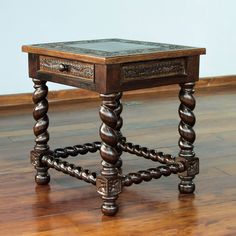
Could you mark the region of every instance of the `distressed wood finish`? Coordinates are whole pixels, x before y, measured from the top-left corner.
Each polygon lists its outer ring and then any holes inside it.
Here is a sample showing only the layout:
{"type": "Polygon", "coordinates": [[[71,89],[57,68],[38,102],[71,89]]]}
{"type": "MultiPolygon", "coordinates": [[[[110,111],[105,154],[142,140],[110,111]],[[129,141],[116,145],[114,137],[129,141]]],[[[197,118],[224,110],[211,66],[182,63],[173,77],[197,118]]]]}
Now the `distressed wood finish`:
{"type": "Polygon", "coordinates": [[[180,193],[193,193],[195,186],[192,181],[194,177],[198,172],[198,160],[193,151],[193,145],[195,134],[192,128],[195,122],[195,117],[192,112],[195,105],[195,101],[192,95],[194,82],[198,80],[199,68],[199,55],[205,53],[205,49],[166,44],[114,39],[97,40],[24,46],[23,50],[29,53],[29,74],[35,83],[36,92],[33,97],[36,105],[34,116],[37,121],[34,130],[36,137],[36,147],[31,153],[32,164],[37,168],[36,183],[46,185],[49,181],[48,168],[52,168],[96,186],[103,202],[101,208],[104,215],[113,216],[118,212],[117,198],[122,191],[122,187],[137,184],[173,174],[179,174],[181,181],[179,187],[180,193]],[[181,136],[179,144],[181,150],[177,157],[127,142],[121,131],[123,121],[121,114],[123,107],[120,100],[124,91],[172,84],[181,84],[181,89],[179,97],[181,102],[179,110],[181,121],[179,127],[179,132],[181,136]],[[51,152],[47,144],[49,137],[47,130],[49,122],[47,115],[48,105],[46,97],[47,93],[46,81],[50,81],[87,89],[99,92],[102,102],[99,113],[102,123],[99,131],[101,142],[87,143],[83,145],[68,146],[64,148],[58,148],[51,152]],[[122,151],[165,164],[160,166],[126,174],[122,174],[122,151]],[[102,160],[102,168],[100,174],[62,160],[63,158],[72,157],[98,151],[99,149],[102,160]]]}

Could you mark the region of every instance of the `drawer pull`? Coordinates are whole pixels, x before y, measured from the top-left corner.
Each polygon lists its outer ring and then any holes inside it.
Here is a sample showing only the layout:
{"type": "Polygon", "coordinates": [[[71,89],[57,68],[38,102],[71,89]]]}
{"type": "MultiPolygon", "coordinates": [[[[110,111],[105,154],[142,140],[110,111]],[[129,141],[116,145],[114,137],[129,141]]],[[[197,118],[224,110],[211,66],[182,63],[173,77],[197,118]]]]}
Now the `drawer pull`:
{"type": "Polygon", "coordinates": [[[59,71],[62,72],[69,71],[69,65],[63,64],[61,63],[59,66],[59,71]]]}

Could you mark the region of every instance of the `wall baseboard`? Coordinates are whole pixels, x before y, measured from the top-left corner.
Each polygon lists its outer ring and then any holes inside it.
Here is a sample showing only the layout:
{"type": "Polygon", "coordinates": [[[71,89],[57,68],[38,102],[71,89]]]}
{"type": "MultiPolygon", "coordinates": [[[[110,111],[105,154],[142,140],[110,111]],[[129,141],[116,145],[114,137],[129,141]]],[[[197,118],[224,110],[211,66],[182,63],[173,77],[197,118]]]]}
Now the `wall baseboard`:
{"type": "MultiPolygon", "coordinates": [[[[48,96],[50,103],[59,103],[78,102],[82,102],[92,100],[97,100],[100,96],[94,92],[81,89],[68,89],[70,90],[49,91],[48,96]]],[[[202,78],[197,82],[196,87],[198,89],[221,87],[236,86],[236,75],[229,75],[225,76],[221,76],[209,77],[202,78]]],[[[11,107],[28,106],[32,106],[32,93],[23,93],[25,94],[20,94],[0,95],[0,109],[10,108],[11,107]]],[[[174,91],[179,90],[178,85],[171,85],[169,86],[164,86],[146,89],[135,90],[126,92],[124,94],[125,97],[130,96],[141,94],[166,93],[174,91]]]]}

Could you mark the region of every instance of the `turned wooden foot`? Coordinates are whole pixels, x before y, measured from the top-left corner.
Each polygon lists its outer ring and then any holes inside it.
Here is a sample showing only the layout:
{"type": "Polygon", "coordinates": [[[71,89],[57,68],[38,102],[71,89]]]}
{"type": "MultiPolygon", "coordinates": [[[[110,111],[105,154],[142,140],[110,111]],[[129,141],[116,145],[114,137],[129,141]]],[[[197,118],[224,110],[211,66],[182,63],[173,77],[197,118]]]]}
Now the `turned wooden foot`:
{"type": "Polygon", "coordinates": [[[109,216],[113,216],[118,212],[119,208],[117,204],[116,205],[116,201],[117,197],[107,197],[103,196],[102,199],[103,199],[103,203],[101,207],[101,210],[103,214],[109,216]]]}
{"type": "Polygon", "coordinates": [[[195,190],[195,185],[193,181],[191,181],[195,178],[193,177],[184,177],[180,176],[178,177],[182,180],[181,181],[178,186],[179,192],[185,194],[193,193],[195,190]]]}
{"type": "Polygon", "coordinates": [[[33,95],[33,101],[35,105],[35,107],[33,111],[33,116],[36,122],[33,128],[34,133],[35,137],[35,144],[34,149],[31,153],[31,162],[34,166],[36,170],[35,181],[37,184],[42,185],[48,184],[50,180],[50,177],[48,173],[48,167],[44,165],[41,161],[42,154],[47,152],[49,150],[49,146],[47,144],[49,140],[49,134],[47,130],[48,129],[49,121],[47,114],[48,108],[48,103],[47,99],[48,89],[45,81],[42,81],[37,79],[33,79],[35,91],[33,95]]]}
{"type": "Polygon", "coordinates": [[[199,171],[199,160],[195,157],[194,148],[193,144],[195,140],[195,132],[193,129],[195,122],[195,116],[193,112],[195,105],[195,100],[193,96],[194,90],[194,82],[189,82],[191,83],[180,84],[181,88],[179,95],[179,98],[181,103],[179,107],[179,115],[181,120],[179,126],[179,135],[180,133],[179,146],[180,148],[179,157],[185,159],[187,164],[187,170],[184,172],[179,174],[180,181],[179,185],[179,189],[180,193],[184,193],[186,194],[193,193],[195,189],[195,185],[193,182],[194,177],[199,171]]]}
{"type": "Polygon", "coordinates": [[[100,109],[100,117],[103,123],[100,128],[100,135],[102,142],[100,150],[100,154],[102,159],[103,159],[102,164],[101,176],[97,177],[97,190],[101,197],[103,201],[101,208],[103,214],[111,216],[116,214],[118,210],[118,206],[116,203],[118,196],[121,191],[121,176],[119,175],[118,166],[121,166],[119,159],[122,152],[117,146],[117,144],[121,137],[120,129],[122,125],[122,119],[120,118],[120,114],[122,110],[119,100],[122,94],[118,93],[115,93],[113,94],[105,95],[101,94],[100,96],[102,99],[102,105],[100,109]]]}
{"type": "Polygon", "coordinates": [[[48,173],[48,168],[40,167],[39,167],[37,168],[36,169],[35,182],[39,185],[45,185],[49,183],[50,181],[50,175],[48,173]]]}

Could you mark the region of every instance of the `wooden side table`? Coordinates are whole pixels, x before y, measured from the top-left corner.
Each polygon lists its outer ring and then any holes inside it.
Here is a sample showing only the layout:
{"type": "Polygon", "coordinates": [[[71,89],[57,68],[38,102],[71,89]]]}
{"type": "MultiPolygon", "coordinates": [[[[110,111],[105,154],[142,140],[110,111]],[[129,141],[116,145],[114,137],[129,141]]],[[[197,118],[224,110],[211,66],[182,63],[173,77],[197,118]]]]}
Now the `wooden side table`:
{"type": "Polygon", "coordinates": [[[36,121],[34,128],[35,140],[35,145],[31,153],[31,162],[36,170],[35,180],[37,184],[48,184],[50,180],[48,169],[52,168],[79,179],[95,185],[103,201],[102,212],[106,215],[113,215],[119,210],[116,201],[123,187],[159,178],[163,175],[178,174],[180,179],[179,189],[180,193],[193,193],[195,188],[193,181],[195,176],[199,171],[199,159],[195,156],[194,147],[195,133],[193,129],[195,118],[193,111],[195,106],[194,91],[194,85],[199,76],[199,58],[201,54],[205,54],[205,49],[183,46],[118,39],[104,39],[98,40],[52,43],[23,46],[23,51],[28,53],[29,59],[29,76],[33,79],[35,91],[33,95],[33,101],[35,105],[33,116],[36,121]],[[123,91],[166,85],[179,84],[181,88],[179,95],[180,102],[179,111],[180,120],[179,131],[180,137],[179,142],[180,152],[176,157],[128,142],[122,134],[121,129],[123,121],[121,117],[122,105],[120,101],[123,91]],[[58,83],[95,91],[99,93],[102,100],[102,104],[99,112],[102,124],[99,130],[101,141],[51,150],[48,145],[49,137],[48,129],[49,121],[47,114],[48,108],[47,94],[48,90],[46,85],[47,81],[58,83]],[[139,171],[137,173],[121,174],[122,161],[121,156],[122,152],[126,152],[159,162],[164,165],[139,171]],[[102,167],[100,175],[62,160],[71,156],[81,155],[99,150],[102,160],[102,167]]]}

